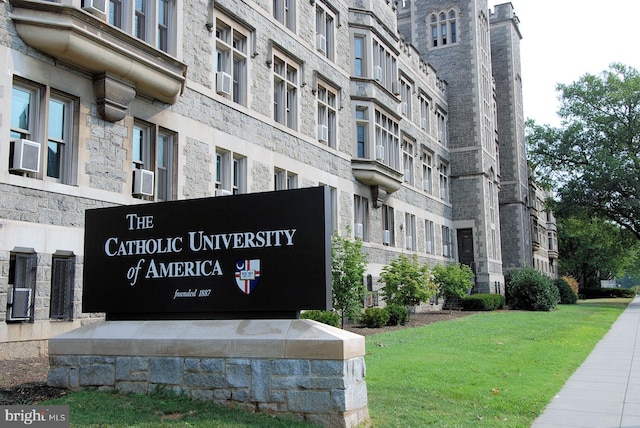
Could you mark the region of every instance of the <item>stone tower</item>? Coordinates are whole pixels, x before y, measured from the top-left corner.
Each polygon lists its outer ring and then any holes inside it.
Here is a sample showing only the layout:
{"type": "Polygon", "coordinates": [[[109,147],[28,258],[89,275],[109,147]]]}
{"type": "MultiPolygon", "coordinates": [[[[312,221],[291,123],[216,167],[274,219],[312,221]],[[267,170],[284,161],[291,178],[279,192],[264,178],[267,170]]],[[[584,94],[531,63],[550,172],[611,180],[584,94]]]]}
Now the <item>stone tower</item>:
{"type": "Polygon", "coordinates": [[[476,283],[473,292],[482,293],[500,293],[504,291],[498,195],[500,186],[500,172],[495,89],[492,71],[492,55],[490,37],[490,17],[487,0],[452,1],[448,0],[401,1],[398,5],[399,29],[407,41],[416,47],[424,60],[434,67],[440,77],[447,81],[449,106],[448,127],[448,146],[451,152],[451,200],[460,263],[471,265],[476,274],[476,283]]]}
{"type": "Polygon", "coordinates": [[[531,267],[532,246],[530,226],[530,213],[529,206],[536,201],[528,201],[529,189],[529,178],[525,145],[520,46],[521,34],[519,30],[519,19],[515,14],[511,3],[496,5],[490,18],[491,30],[491,48],[492,68],[496,86],[497,116],[497,123],[499,146],[501,189],[499,194],[500,212],[500,226],[502,238],[502,258],[504,268],[515,267],[531,267]]]}

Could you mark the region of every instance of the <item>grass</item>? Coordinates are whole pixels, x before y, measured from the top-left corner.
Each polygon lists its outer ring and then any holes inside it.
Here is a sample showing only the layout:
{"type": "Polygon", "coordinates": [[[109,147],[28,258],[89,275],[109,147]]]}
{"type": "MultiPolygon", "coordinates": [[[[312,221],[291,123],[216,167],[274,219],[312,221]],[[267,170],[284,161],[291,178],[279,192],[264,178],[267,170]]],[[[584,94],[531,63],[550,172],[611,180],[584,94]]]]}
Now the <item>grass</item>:
{"type": "MultiPolygon", "coordinates": [[[[472,426],[529,427],[534,420],[607,331],[631,299],[601,299],[573,305],[564,305],[552,312],[489,312],[421,327],[368,336],[366,340],[367,387],[372,428],[403,427],[465,427],[472,426]]],[[[277,418],[213,406],[209,403],[171,396],[120,395],[94,391],[80,391],[46,403],[70,405],[72,427],[115,427],[134,426],[138,427],[187,426],[231,428],[242,427],[308,427],[312,425],[285,418],[277,418]]]]}

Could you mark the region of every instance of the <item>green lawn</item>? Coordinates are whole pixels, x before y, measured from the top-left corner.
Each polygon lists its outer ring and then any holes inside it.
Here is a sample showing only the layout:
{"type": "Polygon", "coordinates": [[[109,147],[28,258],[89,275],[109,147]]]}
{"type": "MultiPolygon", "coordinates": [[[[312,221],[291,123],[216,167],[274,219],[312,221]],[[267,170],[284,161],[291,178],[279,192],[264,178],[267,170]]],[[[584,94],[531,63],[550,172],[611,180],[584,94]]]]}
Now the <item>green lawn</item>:
{"type": "Polygon", "coordinates": [[[369,396],[369,407],[374,427],[464,427],[471,426],[528,427],[586,357],[626,306],[631,299],[590,301],[576,305],[562,305],[554,312],[519,312],[509,311],[485,313],[423,327],[367,337],[367,384],[369,396]]]}
{"type": "MultiPolygon", "coordinates": [[[[466,427],[471,426],[528,427],[607,331],[631,299],[590,300],[576,305],[564,305],[552,312],[524,312],[508,311],[484,313],[421,327],[368,336],[366,340],[367,387],[373,428],[402,427],[466,427]]],[[[300,422],[214,407],[206,403],[171,397],[123,396],[84,390],[47,403],[70,405],[72,427],[91,426],[110,427],[133,426],[142,427],[181,426],[235,428],[244,427],[306,427],[311,426],[300,422]]]]}

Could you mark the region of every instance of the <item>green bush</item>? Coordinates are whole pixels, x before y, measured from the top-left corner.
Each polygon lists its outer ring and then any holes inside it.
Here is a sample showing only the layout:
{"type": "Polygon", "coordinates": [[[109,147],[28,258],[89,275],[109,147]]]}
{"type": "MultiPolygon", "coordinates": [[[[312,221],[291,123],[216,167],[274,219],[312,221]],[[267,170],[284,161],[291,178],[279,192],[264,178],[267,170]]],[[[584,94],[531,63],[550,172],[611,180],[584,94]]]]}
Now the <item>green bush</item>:
{"type": "Polygon", "coordinates": [[[387,325],[390,317],[388,311],[384,308],[367,308],[363,313],[360,318],[360,323],[364,326],[370,328],[379,328],[383,326],[387,325]]]}
{"type": "Polygon", "coordinates": [[[559,304],[577,304],[578,297],[575,293],[570,285],[562,278],[557,278],[554,282],[554,284],[557,288],[559,293],[560,299],[559,304]]]}
{"type": "Polygon", "coordinates": [[[509,272],[508,281],[505,285],[509,295],[509,303],[512,309],[516,309],[538,311],[549,311],[556,307],[560,299],[558,290],[551,279],[532,268],[525,268],[521,269],[515,269],[509,272]]]}
{"type": "Polygon", "coordinates": [[[313,320],[329,325],[336,327],[340,327],[340,316],[336,313],[332,311],[313,310],[309,310],[301,313],[301,319],[309,319],[313,320]]]}
{"type": "Polygon", "coordinates": [[[385,307],[389,315],[389,319],[387,325],[391,326],[404,325],[408,322],[409,318],[409,312],[406,307],[398,305],[392,304],[385,307]]]}
{"type": "Polygon", "coordinates": [[[465,296],[462,300],[462,306],[465,311],[491,311],[501,309],[503,308],[505,303],[504,296],[497,294],[474,294],[476,295],[465,296]]]}

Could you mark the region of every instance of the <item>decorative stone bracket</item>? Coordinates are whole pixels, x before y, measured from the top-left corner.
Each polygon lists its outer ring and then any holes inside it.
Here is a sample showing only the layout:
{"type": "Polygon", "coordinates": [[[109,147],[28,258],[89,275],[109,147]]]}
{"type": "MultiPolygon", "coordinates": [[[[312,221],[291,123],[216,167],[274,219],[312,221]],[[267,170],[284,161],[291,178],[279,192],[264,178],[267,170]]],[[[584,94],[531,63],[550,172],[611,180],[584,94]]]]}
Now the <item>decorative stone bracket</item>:
{"type": "Polygon", "coordinates": [[[103,119],[112,122],[122,119],[126,114],[128,105],[137,94],[169,104],[174,104],[182,93],[186,77],[187,66],[171,56],[112,26],[97,17],[77,8],[59,3],[28,0],[11,0],[13,11],[10,16],[14,23],[18,34],[28,45],[57,59],[94,75],[94,87],[99,113],[103,119]]]}
{"type": "Polygon", "coordinates": [[[403,174],[376,160],[364,159],[352,159],[352,171],[356,179],[362,183],[371,186],[372,199],[374,208],[380,207],[386,200],[390,194],[398,190],[401,186],[403,182],[403,174]]]}

